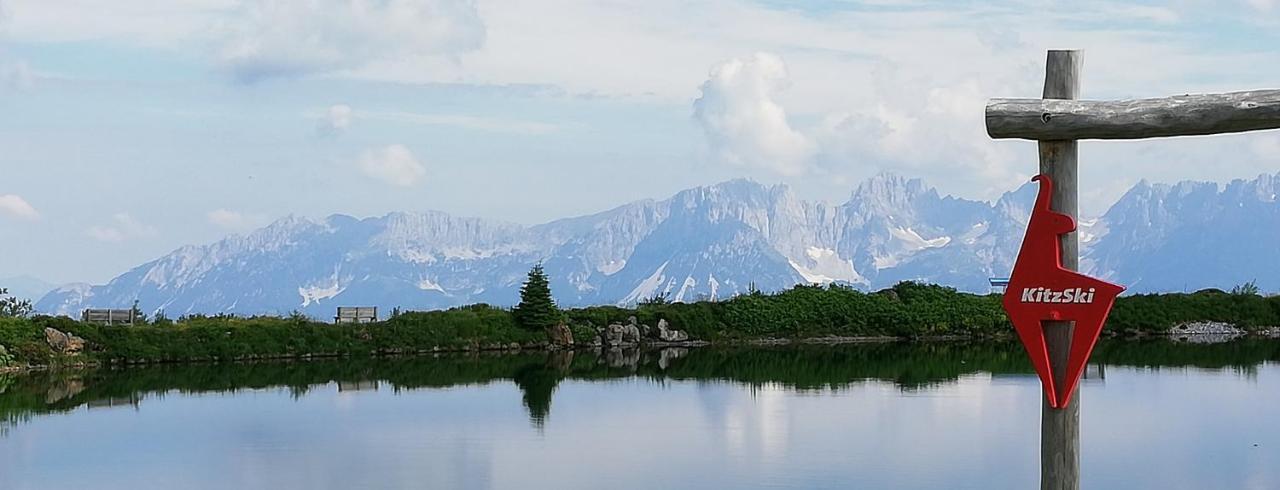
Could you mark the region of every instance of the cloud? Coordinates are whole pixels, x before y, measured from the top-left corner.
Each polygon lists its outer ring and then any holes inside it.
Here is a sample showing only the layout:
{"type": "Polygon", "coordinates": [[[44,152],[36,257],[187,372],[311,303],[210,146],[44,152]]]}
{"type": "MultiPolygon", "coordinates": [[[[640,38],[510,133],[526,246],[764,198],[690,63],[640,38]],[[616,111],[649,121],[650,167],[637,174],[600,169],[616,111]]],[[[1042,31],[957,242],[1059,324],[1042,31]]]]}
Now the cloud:
{"type": "Polygon", "coordinates": [[[19,219],[33,221],[38,220],[40,216],[36,209],[20,196],[11,194],[0,195],[0,215],[5,215],[19,219]]]}
{"type": "Polygon", "coordinates": [[[694,101],[694,117],[721,158],[729,163],[771,170],[784,175],[797,175],[805,172],[810,158],[816,149],[808,137],[791,127],[784,108],[774,99],[787,85],[787,71],[783,60],[774,54],[758,53],[750,57],[732,59],[721,63],[712,68],[709,79],[701,85],[701,96],[694,101]]]}
{"type": "Polygon", "coordinates": [[[325,113],[319,120],[317,126],[317,132],[323,136],[336,136],[346,131],[349,127],[352,121],[352,107],[342,104],[337,104],[329,107],[325,113]]]}
{"type": "Polygon", "coordinates": [[[120,212],[113,215],[111,220],[106,224],[90,226],[85,233],[92,238],[99,241],[117,243],[137,238],[147,238],[159,234],[155,227],[142,223],[127,213],[120,212]]]}
{"type": "Polygon", "coordinates": [[[359,158],[359,166],[365,174],[394,186],[409,187],[418,183],[426,175],[426,169],[404,145],[395,144],[383,148],[365,151],[359,158]]]}
{"type": "Polygon", "coordinates": [[[230,210],[224,208],[220,208],[209,212],[206,215],[208,222],[218,227],[237,232],[251,230],[259,227],[265,224],[267,220],[265,216],[257,214],[248,214],[230,210]]]}
{"type": "Polygon", "coordinates": [[[484,42],[485,30],[473,0],[254,0],[246,3],[234,18],[220,29],[223,38],[218,59],[239,80],[249,82],[276,77],[291,77],[356,68],[381,59],[400,59],[428,55],[452,55],[476,49],[484,42]]]}
{"type": "Polygon", "coordinates": [[[836,172],[855,166],[871,170],[894,169],[913,173],[946,171],[984,182],[993,189],[1004,189],[1021,181],[1026,175],[1008,170],[1013,157],[985,134],[983,116],[987,94],[997,91],[973,78],[953,81],[945,85],[935,79],[911,80],[891,68],[878,71],[869,102],[813,113],[820,122],[806,127],[794,127],[788,120],[786,108],[777,95],[787,85],[787,71],[782,57],[764,52],[748,58],[739,58],[718,64],[712,69],[711,78],[701,85],[702,96],[694,102],[694,113],[710,144],[725,161],[751,167],[768,169],[783,175],[797,175],[818,167],[836,172]]]}

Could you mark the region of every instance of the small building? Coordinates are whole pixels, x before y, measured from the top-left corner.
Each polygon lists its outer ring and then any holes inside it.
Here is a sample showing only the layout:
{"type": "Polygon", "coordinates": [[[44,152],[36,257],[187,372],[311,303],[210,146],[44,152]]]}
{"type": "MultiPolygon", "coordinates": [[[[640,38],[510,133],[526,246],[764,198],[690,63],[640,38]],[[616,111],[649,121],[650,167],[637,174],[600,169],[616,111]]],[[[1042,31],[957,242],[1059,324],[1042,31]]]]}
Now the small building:
{"type": "Polygon", "coordinates": [[[82,313],[81,321],[87,323],[93,323],[103,325],[134,325],[139,316],[137,309],[85,309],[82,313]]]}
{"type": "Polygon", "coordinates": [[[377,307],[338,307],[334,322],[339,324],[346,323],[368,323],[377,321],[377,307]]]}
{"type": "Polygon", "coordinates": [[[1010,278],[1006,277],[990,277],[989,281],[992,291],[996,293],[1004,293],[1009,283],[1010,278]]]}

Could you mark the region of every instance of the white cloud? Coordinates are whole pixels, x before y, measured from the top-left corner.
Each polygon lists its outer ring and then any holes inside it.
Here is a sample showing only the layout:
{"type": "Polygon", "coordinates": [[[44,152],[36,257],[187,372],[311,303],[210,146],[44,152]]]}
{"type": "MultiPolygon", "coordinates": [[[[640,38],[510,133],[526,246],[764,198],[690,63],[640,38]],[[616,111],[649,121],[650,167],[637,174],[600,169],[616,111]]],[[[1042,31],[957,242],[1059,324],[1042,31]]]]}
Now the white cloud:
{"type": "Polygon", "coordinates": [[[395,186],[408,187],[415,185],[426,175],[426,169],[414,156],[409,149],[402,145],[395,144],[383,148],[365,151],[359,158],[359,166],[366,175],[395,186]]]}
{"type": "Polygon", "coordinates": [[[317,132],[323,136],[335,136],[344,132],[350,127],[352,120],[352,107],[342,104],[337,104],[329,107],[325,113],[319,120],[317,126],[317,132]]]}
{"type": "Polygon", "coordinates": [[[748,58],[735,58],[716,65],[711,71],[709,79],[702,84],[700,97],[694,101],[694,116],[706,134],[712,146],[724,160],[736,164],[772,170],[784,175],[797,175],[804,172],[814,151],[814,145],[807,137],[791,127],[785,111],[775,98],[787,83],[787,71],[782,59],[770,53],[758,53],[748,58]]]}
{"type": "Polygon", "coordinates": [[[451,55],[475,49],[483,43],[485,31],[473,0],[257,0],[246,2],[232,20],[225,23],[219,31],[223,38],[218,58],[241,81],[254,81],[267,78],[298,76],[360,67],[375,60],[393,58],[400,59],[426,55],[451,55]]]}
{"type": "Polygon", "coordinates": [[[14,218],[33,221],[39,219],[40,216],[36,209],[20,196],[11,194],[0,195],[0,214],[7,215],[14,218]]]}
{"type": "Polygon", "coordinates": [[[123,212],[114,214],[108,223],[89,227],[86,231],[87,235],[98,241],[118,243],[137,238],[146,238],[155,236],[159,233],[154,227],[141,222],[128,214],[123,212]]]}
{"type": "Polygon", "coordinates": [[[220,208],[209,212],[206,215],[208,222],[218,227],[237,232],[251,230],[259,227],[265,224],[267,220],[265,216],[258,214],[248,214],[230,210],[224,208],[220,208]]]}

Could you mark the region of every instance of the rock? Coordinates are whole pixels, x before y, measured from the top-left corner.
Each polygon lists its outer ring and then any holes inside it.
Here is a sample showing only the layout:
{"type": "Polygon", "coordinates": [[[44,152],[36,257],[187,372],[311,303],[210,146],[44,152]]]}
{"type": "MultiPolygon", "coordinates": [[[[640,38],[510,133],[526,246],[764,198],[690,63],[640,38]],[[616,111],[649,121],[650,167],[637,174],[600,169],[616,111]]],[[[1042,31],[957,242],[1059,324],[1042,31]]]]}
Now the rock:
{"type": "Polygon", "coordinates": [[[1206,322],[1189,322],[1177,326],[1169,332],[1174,335],[1241,335],[1247,333],[1233,324],[1220,322],[1204,321],[1206,322]]]}
{"type": "Polygon", "coordinates": [[[688,335],[682,331],[670,329],[666,321],[661,319],[658,324],[657,333],[658,339],[665,342],[682,342],[688,340],[688,335]]]}
{"type": "Polygon", "coordinates": [[[636,316],[629,316],[628,319],[627,324],[630,325],[637,325],[638,321],[636,316]]]}
{"type": "Polygon", "coordinates": [[[546,328],[546,333],[551,345],[555,348],[563,348],[574,346],[574,341],[571,329],[566,325],[563,323],[546,328]]]}
{"type": "Polygon", "coordinates": [[[641,336],[645,338],[649,338],[653,336],[654,332],[652,328],[647,324],[641,324],[639,328],[641,336]]]}
{"type": "Polygon", "coordinates": [[[634,324],[629,324],[624,327],[622,339],[624,343],[639,343],[641,340],[641,335],[639,327],[634,324]]]}
{"type": "Polygon", "coordinates": [[[57,352],[70,355],[75,355],[83,351],[85,344],[85,340],[72,334],[65,333],[50,327],[46,327],[44,332],[46,340],[50,347],[57,352]]]}
{"type": "Polygon", "coordinates": [[[593,327],[595,334],[589,341],[589,345],[595,346],[599,346],[603,343],[605,335],[605,329],[601,327],[593,327]]]}
{"type": "Polygon", "coordinates": [[[608,325],[605,331],[604,342],[605,345],[613,346],[620,345],[623,341],[624,334],[626,329],[623,325],[615,323],[608,325]]]}

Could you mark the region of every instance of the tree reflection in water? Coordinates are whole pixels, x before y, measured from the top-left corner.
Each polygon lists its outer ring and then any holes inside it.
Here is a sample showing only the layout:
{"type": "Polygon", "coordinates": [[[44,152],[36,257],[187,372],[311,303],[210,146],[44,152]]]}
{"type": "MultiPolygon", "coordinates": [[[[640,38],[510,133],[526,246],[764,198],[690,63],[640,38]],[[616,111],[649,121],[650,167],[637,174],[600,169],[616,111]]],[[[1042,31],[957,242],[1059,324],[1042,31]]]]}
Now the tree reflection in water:
{"type": "MultiPolygon", "coordinates": [[[[534,426],[542,429],[549,415],[554,391],[563,380],[585,381],[633,377],[661,380],[723,380],[754,386],[776,384],[797,390],[841,390],[868,379],[889,382],[906,392],[953,382],[960,377],[979,372],[1003,375],[1032,373],[1021,347],[1014,343],[981,343],[951,342],[917,343],[895,342],[891,343],[826,345],[752,346],[651,350],[625,349],[493,354],[465,354],[404,358],[358,358],[311,361],[177,365],[0,375],[0,432],[35,415],[68,411],[83,406],[93,408],[144,403],[147,396],[174,390],[185,393],[230,392],[247,389],[287,388],[298,398],[312,390],[339,387],[390,386],[394,391],[484,384],[511,381],[523,391],[523,403],[534,426]]],[[[1239,339],[1224,343],[1200,344],[1162,340],[1134,341],[1106,340],[1096,348],[1093,359],[1096,364],[1148,367],[1191,367],[1234,370],[1249,376],[1263,362],[1280,360],[1280,340],[1239,339]]]]}

